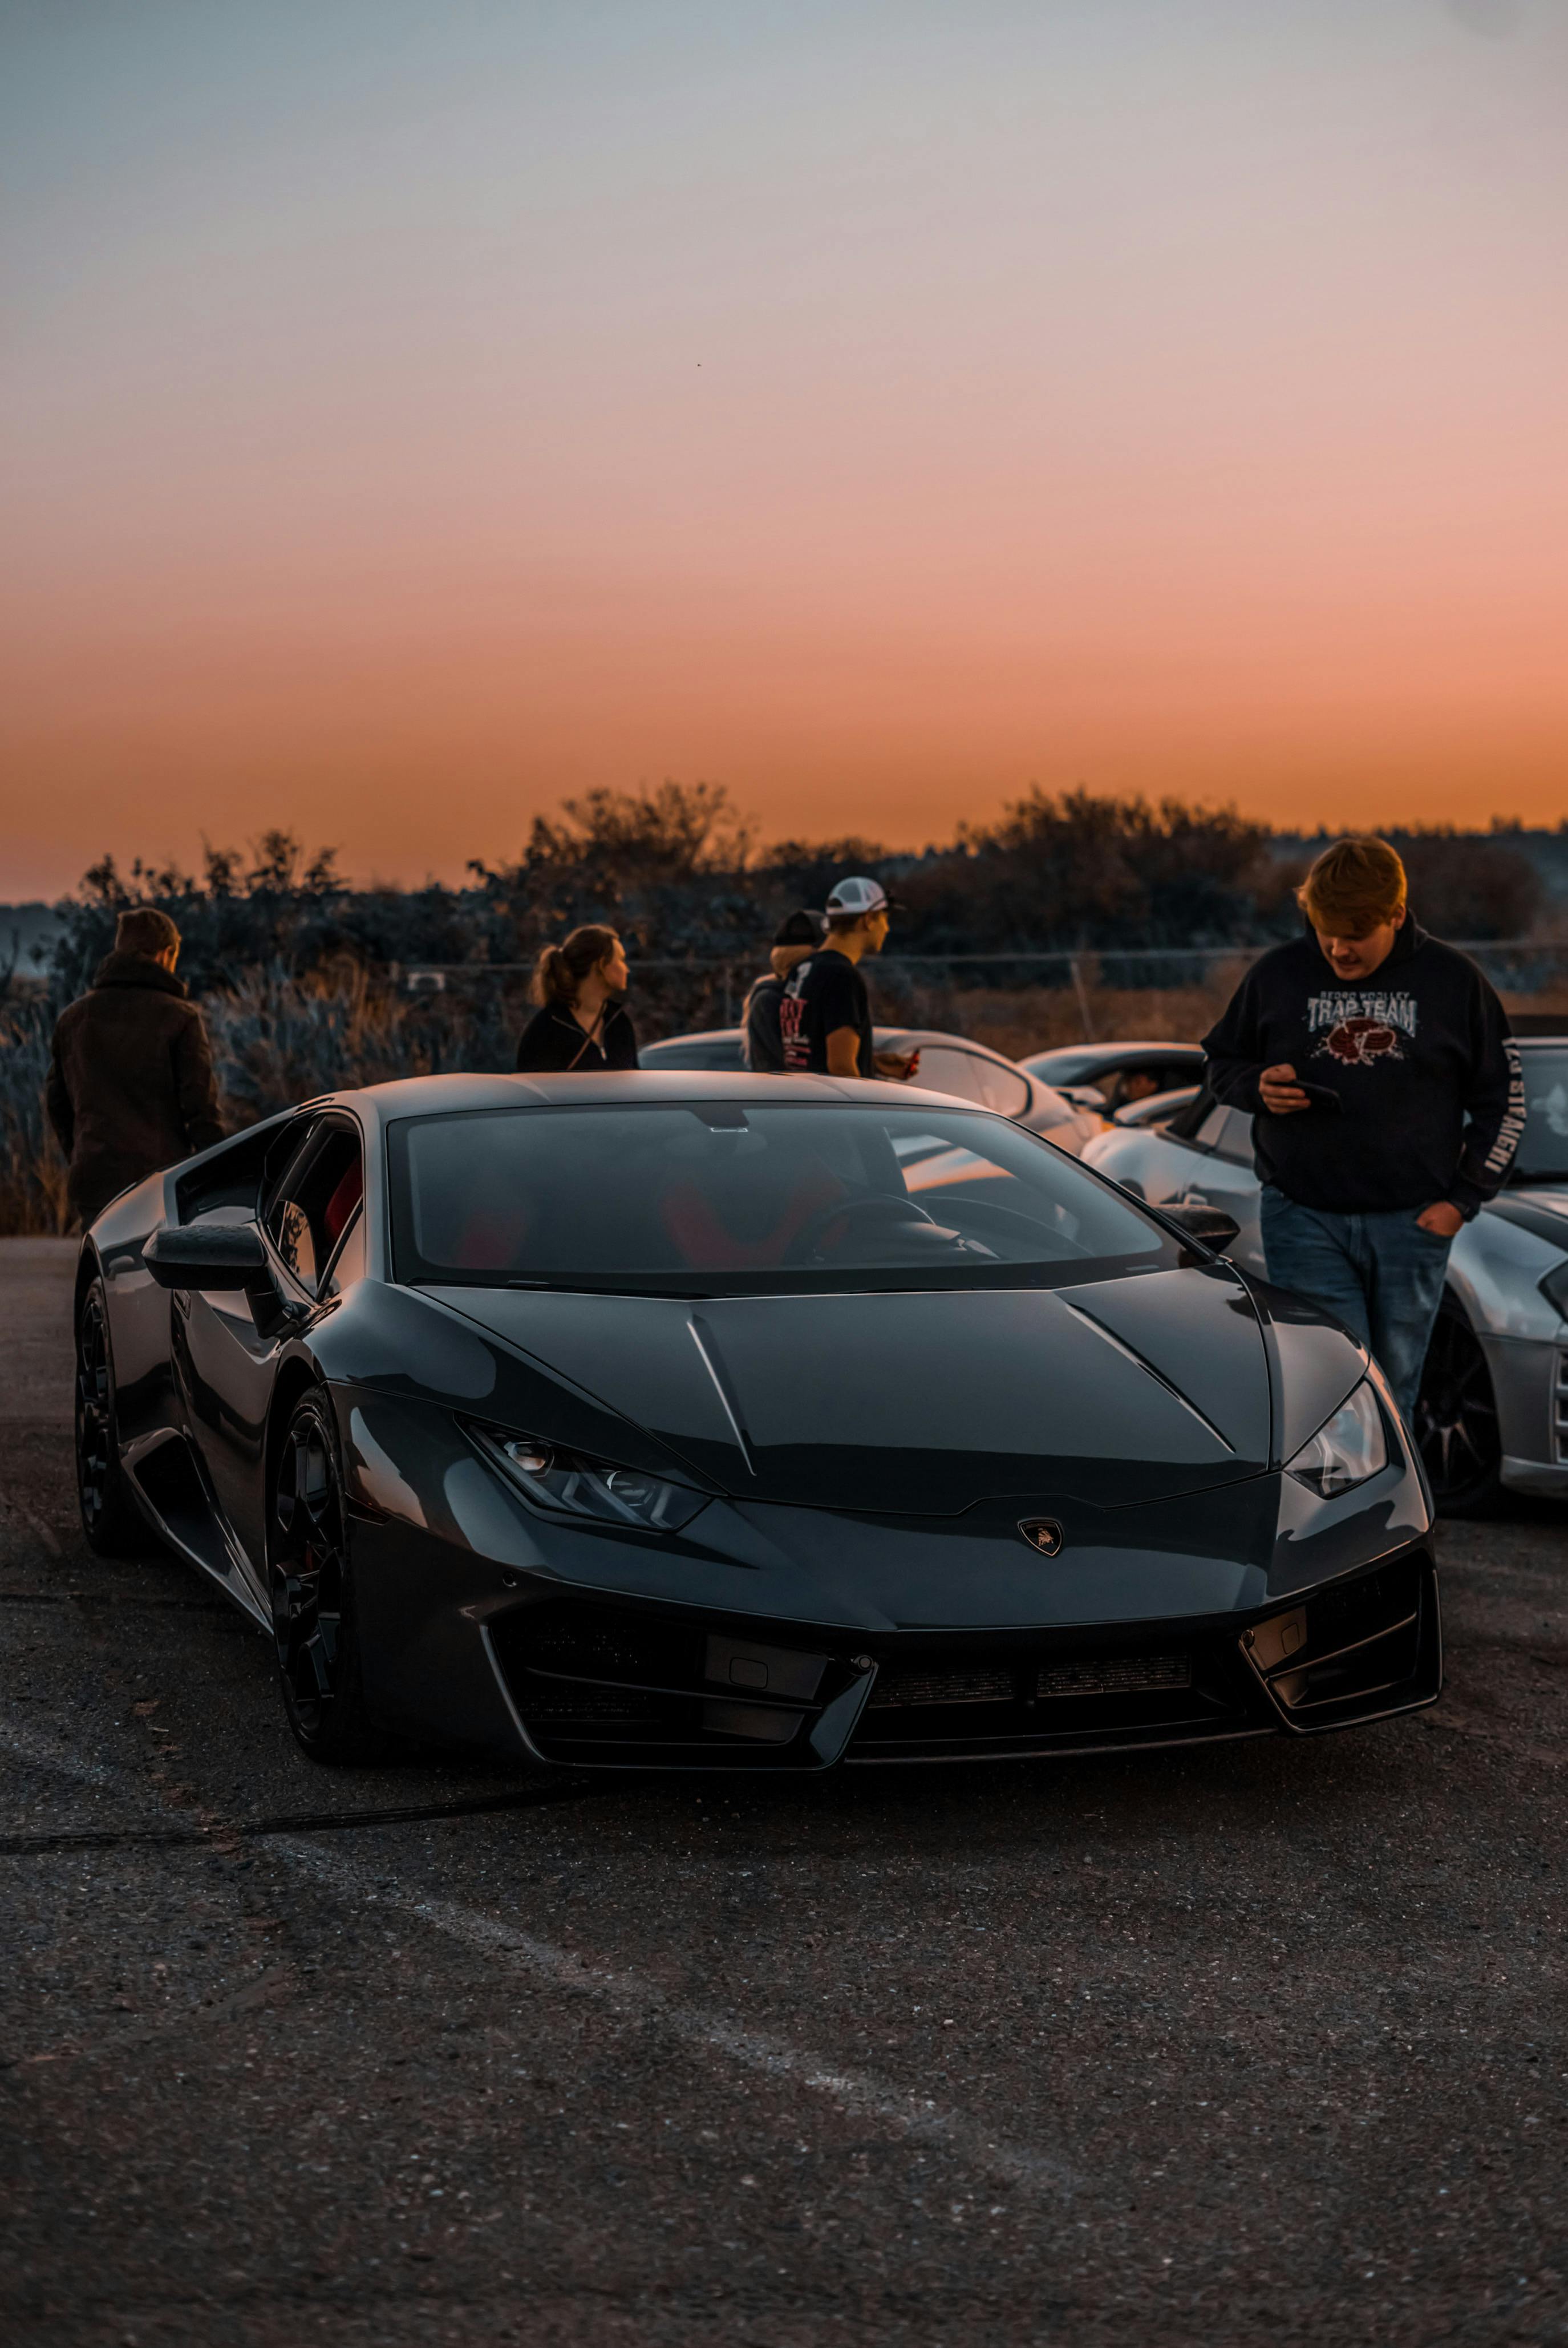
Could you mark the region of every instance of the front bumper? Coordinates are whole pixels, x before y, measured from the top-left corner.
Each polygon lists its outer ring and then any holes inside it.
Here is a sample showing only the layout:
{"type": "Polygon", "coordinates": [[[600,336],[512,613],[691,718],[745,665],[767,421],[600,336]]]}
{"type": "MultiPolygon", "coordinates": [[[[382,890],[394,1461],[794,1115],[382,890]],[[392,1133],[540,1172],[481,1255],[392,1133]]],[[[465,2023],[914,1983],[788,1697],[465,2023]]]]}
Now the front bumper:
{"type": "Polygon", "coordinates": [[[851,1643],[840,1629],[810,1636],[799,1623],[721,1622],[696,1612],[566,1595],[491,1615],[482,1627],[485,1650],[521,1745],[533,1760],[560,1766],[810,1772],[835,1765],[1038,1756],[1202,1743],[1274,1734],[1302,1735],[1363,1724],[1433,1703],[1441,1687],[1440,1620],[1435,1569],[1425,1548],[1416,1548],[1244,1619],[1008,1633],[897,1633],[851,1643]]]}
{"type": "Polygon", "coordinates": [[[1067,1495],[984,1501],[954,1519],[886,1519],[718,1498],[670,1540],[545,1520],[482,1461],[447,1416],[362,1394],[345,1397],[357,1612],[366,1701],[385,1727],[566,1766],[815,1770],[847,1762],[930,1760],[1112,1750],[1341,1726],[1431,1702],[1440,1688],[1440,1632],[1422,1488],[1404,1452],[1365,1488],[1323,1503],[1276,1472],[1157,1502],[1094,1509],[1067,1495]],[[1064,1527],[1061,1552],[1044,1558],[1018,1538],[1024,1507],[1064,1527]],[[1247,1635],[1289,1616],[1295,1629],[1275,1649],[1247,1635]]]}

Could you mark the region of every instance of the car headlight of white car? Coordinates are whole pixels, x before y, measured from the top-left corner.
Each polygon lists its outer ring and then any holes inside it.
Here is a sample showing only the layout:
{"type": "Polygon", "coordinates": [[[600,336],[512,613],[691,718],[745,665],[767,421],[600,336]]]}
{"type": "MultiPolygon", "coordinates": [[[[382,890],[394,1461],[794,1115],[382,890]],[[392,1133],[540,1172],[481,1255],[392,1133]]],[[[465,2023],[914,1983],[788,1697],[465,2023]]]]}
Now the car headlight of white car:
{"type": "Polygon", "coordinates": [[[1388,1447],[1383,1415],[1371,1383],[1365,1379],[1285,1465],[1285,1471],[1320,1498],[1330,1498],[1357,1487],[1380,1471],[1388,1462],[1388,1447]]]}

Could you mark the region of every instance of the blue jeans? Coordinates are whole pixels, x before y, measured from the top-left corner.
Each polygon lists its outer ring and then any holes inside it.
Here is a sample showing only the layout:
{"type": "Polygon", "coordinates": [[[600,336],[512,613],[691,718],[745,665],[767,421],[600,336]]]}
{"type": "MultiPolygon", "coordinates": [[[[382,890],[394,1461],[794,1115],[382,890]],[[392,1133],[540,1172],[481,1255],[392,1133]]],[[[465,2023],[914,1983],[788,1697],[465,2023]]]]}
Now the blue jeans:
{"type": "Polygon", "coordinates": [[[1336,1213],[1302,1207],[1273,1186],[1264,1185],[1261,1198],[1261,1231],[1269,1281],[1319,1305],[1347,1325],[1367,1346],[1387,1376],[1407,1426],[1412,1424],[1424,1360],[1443,1289],[1450,1241],[1420,1228],[1414,1210],[1359,1214],[1336,1213]]]}

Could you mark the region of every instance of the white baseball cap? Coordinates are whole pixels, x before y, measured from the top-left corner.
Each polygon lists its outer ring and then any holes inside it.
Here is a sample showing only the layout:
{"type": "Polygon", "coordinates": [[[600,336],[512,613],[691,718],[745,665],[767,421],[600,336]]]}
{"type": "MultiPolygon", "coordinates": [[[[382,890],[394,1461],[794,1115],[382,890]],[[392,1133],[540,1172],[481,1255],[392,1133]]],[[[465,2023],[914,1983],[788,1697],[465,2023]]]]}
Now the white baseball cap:
{"type": "Polygon", "coordinates": [[[879,880],[867,877],[851,877],[841,880],[829,892],[825,909],[828,916],[841,915],[861,916],[898,909],[898,901],[890,897],[879,880]]]}

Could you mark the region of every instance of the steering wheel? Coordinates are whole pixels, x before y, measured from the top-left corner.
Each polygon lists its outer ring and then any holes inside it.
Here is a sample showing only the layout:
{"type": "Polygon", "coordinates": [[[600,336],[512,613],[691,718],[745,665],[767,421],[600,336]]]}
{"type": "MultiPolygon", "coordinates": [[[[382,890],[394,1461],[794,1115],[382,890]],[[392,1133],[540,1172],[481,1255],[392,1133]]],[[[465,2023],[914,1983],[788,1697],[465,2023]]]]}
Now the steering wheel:
{"type": "Polygon", "coordinates": [[[881,1224],[919,1224],[937,1229],[935,1218],[912,1200],[892,1194],[875,1194],[821,1209],[809,1218],[795,1237],[787,1252],[787,1261],[797,1262],[810,1253],[823,1232],[837,1221],[870,1219],[881,1224]]]}

